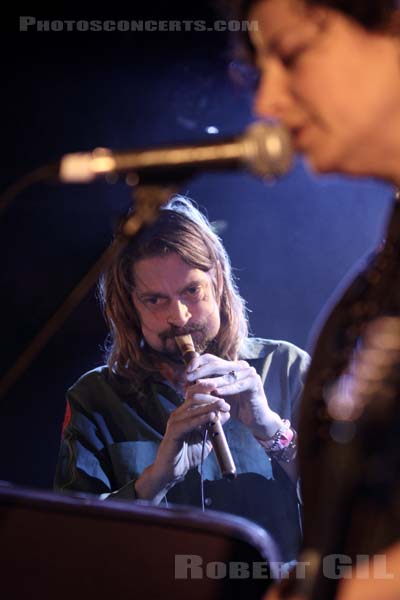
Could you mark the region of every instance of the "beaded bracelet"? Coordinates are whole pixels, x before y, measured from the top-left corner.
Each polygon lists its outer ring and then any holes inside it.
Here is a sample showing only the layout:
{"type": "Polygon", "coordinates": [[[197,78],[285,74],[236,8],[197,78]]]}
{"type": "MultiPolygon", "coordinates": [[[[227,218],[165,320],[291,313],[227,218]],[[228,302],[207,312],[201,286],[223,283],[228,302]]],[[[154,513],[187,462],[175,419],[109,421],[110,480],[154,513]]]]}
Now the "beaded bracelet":
{"type": "Polygon", "coordinates": [[[296,458],[297,454],[297,432],[292,429],[293,435],[292,439],[287,446],[273,453],[273,458],[281,462],[290,463],[296,458]]]}
{"type": "Polygon", "coordinates": [[[258,440],[270,456],[279,461],[289,463],[294,460],[297,454],[297,432],[292,428],[289,420],[283,419],[282,425],[272,437],[272,438],[267,441],[263,440],[258,440]]]}

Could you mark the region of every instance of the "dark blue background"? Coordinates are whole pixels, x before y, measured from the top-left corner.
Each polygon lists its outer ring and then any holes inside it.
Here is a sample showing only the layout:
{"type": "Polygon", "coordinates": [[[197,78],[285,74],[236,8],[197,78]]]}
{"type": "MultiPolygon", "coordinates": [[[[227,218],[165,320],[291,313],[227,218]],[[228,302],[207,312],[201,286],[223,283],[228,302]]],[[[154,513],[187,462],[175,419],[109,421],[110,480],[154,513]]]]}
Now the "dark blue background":
{"type": "MultiPolygon", "coordinates": [[[[2,189],[26,172],[69,152],[105,146],[121,149],[205,138],[207,126],[216,126],[223,136],[239,132],[251,121],[251,94],[235,86],[228,76],[229,55],[226,34],[205,32],[91,33],[18,32],[18,15],[34,15],[40,18],[100,18],[215,19],[215,14],[209,2],[196,2],[192,7],[176,2],[133,5],[121,12],[115,4],[106,11],[60,5],[50,11],[14,6],[15,16],[2,20],[1,50],[6,59],[2,72],[2,189]]],[[[330,178],[316,179],[298,163],[292,173],[278,182],[268,185],[242,174],[203,175],[188,182],[181,191],[195,199],[213,221],[221,221],[223,238],[231,258],[242,294],[248,300],[252,330],[256,335],[284,339],[306,347],[313,323],[339,282],[379,242],[390,201],[391,189],[375,182],[330,178]]],[[[4,372],[110,241],[115,221],[131,205],[130,191],[122,181],[114,185],[99,182],[86,186],[36,185],[17,197],[9,211],[0,220],[1,258],[1,368],[4,372]]],[[[102,362],[102,345],[106,332],[93,290],[0,405],[0,479],[41,487],[51,486],[64,410],[64,392],[80,374],[102,362]]]]}

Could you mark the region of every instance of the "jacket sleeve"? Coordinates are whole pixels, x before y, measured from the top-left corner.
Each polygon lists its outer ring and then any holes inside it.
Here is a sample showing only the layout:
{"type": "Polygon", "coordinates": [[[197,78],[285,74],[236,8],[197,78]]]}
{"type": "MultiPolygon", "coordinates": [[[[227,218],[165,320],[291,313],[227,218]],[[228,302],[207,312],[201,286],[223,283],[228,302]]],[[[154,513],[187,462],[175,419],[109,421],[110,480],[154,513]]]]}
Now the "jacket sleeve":
{"type": "Polygon", "coordinates": [[[121,488],[114,491],[112,469],[98,425],[91,415],[85,411],[76,396],[76,392],[70,390],[67,395],[66,408],[59,453],[54,482],[55,490],[63,492],[70,491],[98,495],[100,499],[112,498],[116,499],[131,500],[136,498],[133,480],[129,482],[121,488]]]}
{"type": "Polygon", "coordinates": [[[310,357],[305,351],[290,343],[285,341],[274,341],[274,352],[269,352],[264,358],[260,359],[257,369],[261,376],[264,385],[264,389],[270,406],[282,419],[289,419],[296,429],[297,428],[299,407],[303,390],[305,379],[310,362],[310,357]]]}
{"type": "Polygon", "coordinates": [[[310,357],[307,352],[293,345],[289,345],[288,360],[288,382],[290,391],[291,407],[291,421],[296,428],[298,427],[299,413],[300,407],[305,381],[311,361],[310,357]]]}

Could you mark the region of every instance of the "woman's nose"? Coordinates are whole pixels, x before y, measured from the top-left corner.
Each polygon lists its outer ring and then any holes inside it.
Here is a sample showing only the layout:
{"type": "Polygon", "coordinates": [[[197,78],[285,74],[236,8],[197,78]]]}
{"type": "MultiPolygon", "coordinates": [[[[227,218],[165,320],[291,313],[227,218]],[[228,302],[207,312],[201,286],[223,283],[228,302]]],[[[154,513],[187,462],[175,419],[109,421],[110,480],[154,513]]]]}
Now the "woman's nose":
{"type": "Polygon", "coordinates": [[[261,67],[261,72],[259,85],[254,98],[253,105],[253,110],[256,115],[263,118],[269,118],[282,119],[285,115],[291,101],[288,86],[287,76],[284,71],[283,67],[276,60],[269,60],[266,64],[261,67]]]}

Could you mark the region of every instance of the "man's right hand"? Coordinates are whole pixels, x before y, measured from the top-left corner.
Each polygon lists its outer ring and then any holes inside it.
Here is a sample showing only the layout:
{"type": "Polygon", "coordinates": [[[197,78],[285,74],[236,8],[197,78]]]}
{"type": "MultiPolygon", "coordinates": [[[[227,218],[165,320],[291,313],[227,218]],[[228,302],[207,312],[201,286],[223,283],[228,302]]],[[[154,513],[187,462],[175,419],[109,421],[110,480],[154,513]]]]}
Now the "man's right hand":
{"type": "MultiPolygon", "coordinates": [[[[190,469],[199,465],[201,461],[203,433],[203,427],[219,418],[223,425],[229,418],[230,405],[221,398],[217,399],[211,392],[215,389],[212,383],[197,383],[187,388],[185,400],[182,405],[172,412],[167,423],[165,434],[160,446],[154,463],[144,471],[135,484],[135,488],[138,498],[159,502],[170,488],[185,477],[190,469]]],[[[207,440],[205,448],[204,457],[208,456],[212,448],[211,442],[207,440]]]]}

